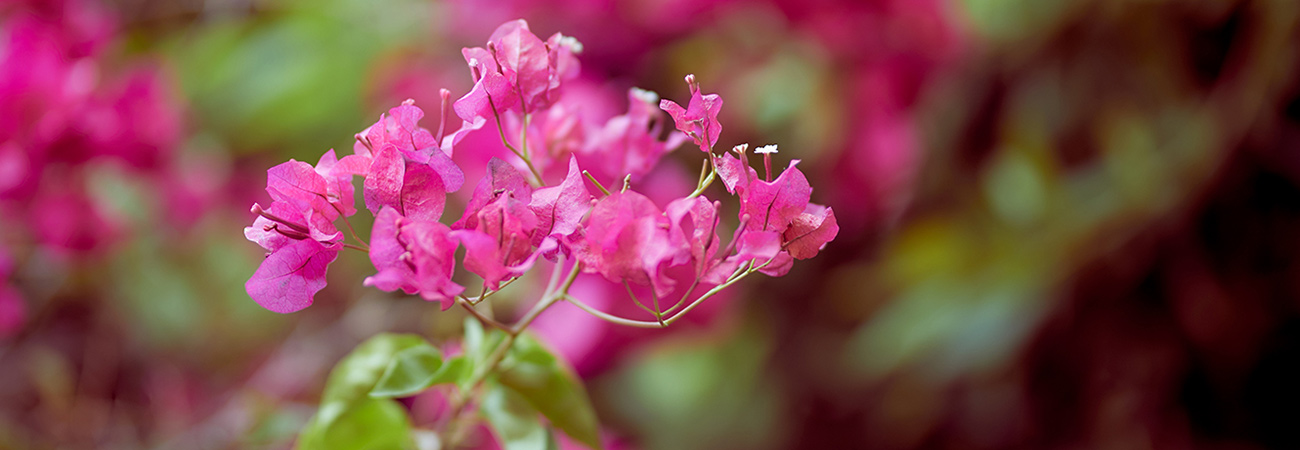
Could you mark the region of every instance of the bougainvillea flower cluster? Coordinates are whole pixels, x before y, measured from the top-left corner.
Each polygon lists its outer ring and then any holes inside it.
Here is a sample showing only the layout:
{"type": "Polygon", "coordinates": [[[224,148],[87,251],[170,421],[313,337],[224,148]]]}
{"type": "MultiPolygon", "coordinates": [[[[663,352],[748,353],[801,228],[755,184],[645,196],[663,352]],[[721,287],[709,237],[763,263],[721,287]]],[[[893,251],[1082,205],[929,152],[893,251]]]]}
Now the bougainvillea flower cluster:
{"type": "Polygon", "coordinates": [[[367,251],[376,271],[364,284],[384,290],[415,294],[446,309],[465,297],[469,272],[482,281],[481,299],[529,271],[541,257],[586,273],[599,274],[610,283],[647,288],[655,301],[678,290],[682,273],[691,274],[690,286],[723,287],[752,272],[781,275],[798,259],[812,258],[839,231],[832,208],[810,203],[813,188],[793,160],[778,174],[771,169],[776,146],[762,146],[763,176],[750,164],[747,144],[736,146],[731,153],[713,151],[721,136],[719,94],[703,94],[694,76],[686,76],[690,97],[686,107],[639,88],[628,91],[628,113],[591,124],[562,95],[564,86],[577,75],[582,44],[558,33],[545,40],[534,35],[522,19],[499,26],[485,46],[463,49],[475,85],[455,102],[445,89],[436,133],[419,126],[425,112],[408,99],[357,135],[353,154],[338,158],[332,149],[314,165],[292,160],[268,170],[269,206],[253,205],[257,217],[244,233],[269,253],[246,287],[251,296],[269,310],[284,313],[305,309],[325,284],[325,270],[345,247],[367,251]],[[638,189],[657,189],[632,182],[653,169],[663,155],[690,139],[706,154],[704,171],[695,190],[659,205],[638,189]],[[513,159],[490,158],[458,219],[446,225],[442,220],[450,194],[464,185],[464,172],[452,158],[462,136],[493,124],[513,159]],[[377,217],[367,245],[345,221],[353,214],[354,178],[360,176],[365,208],[377,217]],[[706,196],[714,179],[723,181],[726,201],[738,203],[736,221],[724,220],[724,200],[706,196]],[[462,120],[460,128],[444,136],[443,123],[449,110],[462,120]],[[592,172],[621,182],[606,187],[592,172]],[[666,118],[671,118],[676,128],[664,137],[666,118]]]}

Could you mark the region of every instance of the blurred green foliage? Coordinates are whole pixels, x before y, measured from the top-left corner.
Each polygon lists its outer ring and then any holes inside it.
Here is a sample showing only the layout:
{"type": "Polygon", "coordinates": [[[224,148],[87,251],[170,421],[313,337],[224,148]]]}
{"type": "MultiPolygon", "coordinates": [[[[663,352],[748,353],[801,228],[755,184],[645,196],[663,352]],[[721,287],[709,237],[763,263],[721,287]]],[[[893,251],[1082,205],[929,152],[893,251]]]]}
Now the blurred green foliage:
{"type": "Polygon", "coordinates": [[[314,161],[323,150],[350,141],[349,134],[338,130],[360,130],[373,110],[365,100],[370,78],[380,55],[404,46],[436,45],[427,30],[434,22],[434,3],[411,0],[385,2],[382,6],[359,0],[285,0],[259,3],[264,8],[255,17],[213,17],[164,44],[166,53],[177,69],[182,86],[202,127],[218,135],[236,154],[271,150],[280,155],[314,161]]]}

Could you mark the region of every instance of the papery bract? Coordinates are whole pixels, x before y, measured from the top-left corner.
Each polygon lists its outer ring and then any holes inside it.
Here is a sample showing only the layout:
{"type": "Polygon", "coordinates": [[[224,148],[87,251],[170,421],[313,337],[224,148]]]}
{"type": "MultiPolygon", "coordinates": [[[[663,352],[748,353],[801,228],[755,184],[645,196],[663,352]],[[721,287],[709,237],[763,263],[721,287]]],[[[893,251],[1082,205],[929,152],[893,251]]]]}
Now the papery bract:
{"type": "MultiPolygon", "coordinates": [[[[342,236],[333,223],[340,215],[340,199],[330,199],[326,180],[308,163],[291,160],[268,169],[266,190],[273,200],[271,207],[263,211],[272,211],[270,219],[280,218],[281,224],[306,237],[323,242],[339,240],[342,236]]],[[[254,212],[262,211],[261,207],[255,204],[254,212]]]]}
{"type": "Polygon", "coordinates": [[[709,152],[716,143],[720,135],[722,127],[717,117],[723,104],[721,97],[717,94],[702,95],[698,84],[695,79],[694,75],[689,75],[685,78],[691,93],[691,98],[685,108],[675,102],[665,99],[661,100],[660,107],[673,118],[676,128],[692,138],[702,151],[709,152]]]}
{"type": "Polygon", "coordinates": [[[438,220],[445,207],[446,192],[453,192],[448,183],[459,188],[463,181],[463,173],[439,150],[435,149],[426,162],[411,160],[392,144],[385,144],[374,152],[373,160],[363,184],[363,195],[367,208],[374,212],[386,206],[396,209],[400,214],[421,220],[438,220]]]}
{"type": "Polygon", "coordinates": [[[294,160],[290,160],[284,163],[274,166],[267,171],[267,185],[266,190],[273,200],[293,204],[296,208],[305,209],[311,209],[327,218],[331,221],[339,216],[339,211],[332,205],[326,180],[317,170],[307,163],[294,160]]]}
{"type": "Polygon", "coordinates": [[[714,258],[719,249],[720,241],[717,235],[717,227],[720,219],[717,213],[719,204],[701,196],[699,197],[678,199],[671,202],[665,207],[665,214],[670,222],[671,238],[684,241],[673,245],[687,247],[695,264],[696,273],[701,274],[714,258]],[[689,216],[690,221],[685,220],[689,216]]]}
{"type": "Polygon", "coordinates": [[[566,178],[558,185],[539,189],[533,192],[529,207],[537,217],[538,224],[532,240],[533,245],[541,245],[543,239],[550,237],[560,240],[574,233],[578,228],[582,219],[591,208],[591,195],[586,187],[576,160],[571,158],[566,178]]]}
{"type": "Polygon", "coordinates": [[[611,118],[604,126],[594,131],[582,151],[610,178],[620,178],[625,174],[630,174],[636,179],[652,170],[663,155],[679,147],[688,137],[680,132],[671,132],[665,141],[658,140],[662,130],[661,112],[655,106],[658,96],[653,92],[632,88],[628,93],[629,109],[626,114],[611,118]]]}
{"type": "Polygon", "coordinates": [[[408,163],[404,172],[403,187],[400,193],[399,204],[402,213],[411,220],[438,221],[444,212],[446,201],[446,191],[442,176],[433,168],[426,164],[408,163]]]}
{"type": "Polygon", "coordinates": [[[519,98],[515,88],[501,72],[492,53],[482,48],[466,48],[461,51],[470,69],[475,83],[469,92],[454,103],[453,110],[464,122],[481,124],[484,119],[496,117],[518,104],[519,98]]]}
{"type": "MultiPolygon", "coordinates": [[[[729,191],[735,192],[741,203],[739,214],[743,223],[734,236],[735,253],[709,271],[705,278],[711,282],[720,282],[746,261],[753,261],[766,275],[779,276],[787,272],[795,259],[806,259],[816,255],[820,248],[837,235],[838,229],[833,213],[829,208],[809,203],[812,189],[803,173],[797,169],[798,160],[792,160],[787,168],[775,180],[767,181],[758,178],[757,171],[748,166],[746,150],[748,146],[743,144],[734,149],[735,155],[725,154],[713,158],[716,171],[729,191]]],[[[760,149],[764,156],[765,170],[770,170],[770,156],[776,152],[775,146],[766,146],[760,149]]]]}
{"type": "Polygon", "coordinates": [[[522,19],[507,22],[496,29],[489,38],[488,50],[495,59],[506,81],[515,87],[525,105],[526,111],[535,111],[547,105],[538,103],[544,102],[544,97],[549,89],[551,70],[549,52],[545,43],[530,31],[526,22],[522,19]]]}
{"type": "Polygon", "coordinates": [[[443,148],[437,137],[417,124],[424,114],[411,99],[392,109],[377,122],[357,135],[357,143],[354,147],[355,154],[339,161],[350,170],[368,164],[363,185],[363,196],[368,210],[375,214],[384,206],[393,207],[402,215],[423,220],[438,220],[445,206],[445,193],[456,192],[464,183],[463,171],[450,159],[450,147],[443,148]],[[348,161],[349,158],[359,158],[370,162],[348,161]]]}
{"type": "Polygon", "coordinates": [[[664,267],[682,262],[690,254],[684,248],[674,245],[669,233],[670,227],[668,220],[648,198],[636,192],[626,191],[614,193],[598,201],[592,210],[586,226],[585,242],[580,248],[579,256],[584,262],[585,271],[600,273],[613,282],[628,281],[653,287],[656,294],[662,295],[671,292],[674,282],[660,272],[664,267]]]}
{"type": "Polygon", "coordinates": [[[369,256],[377,270],[376,274],[365,279],[364,284],[388,291],[401,290],[409,294],[418,294],[427,301],[440,301],[443,311],[454,305],[454,297],[462,292],[464,288],[451,281],[454,272],[456,243],[449,235],[451,230],[444,225],[434,221],[411,220],[401,216],[396,210],[390,207],[384,207],[377,216],[371,236],[369,256]]]}
{"type": "Polygon", "coordinates": [[[488,172],[476,188],[463,217],[452,226],[457,229],[454,236],[466,247],[465,268],[483,277],[489,288],[495,289],[503,279],[520,275],[530,267],[534,256],[533,245],[533,235],[538,223],[538,217],[529,206],[532,199],[532,189],[517,169],[502,160],[494,158],[489,161],[488,172]]]}
{"type": "Polygon", "coordinates": [[[557,32],[547,39],[548,57],[548,62],[551,70],[548,75],[548,89],[551,97],[547,100],[556,101],[554,91],[562,87],[564,82],[574,79],[578,76],[580,69],[580,63],[576,55],[582,53],[583,45],[574,38],[557,32]]]}
{"type": "Polygon", "coordinates": [[[761,180],[752,180],[744,190],[739,193],[741,205],[740,215],[750,217],[745,226],[749,230],[754,230],[783,232],[798,215],[804,211],[810,199],[812,189],[803,173],[795,167],[799,161],[792,160],[789,166],[777,179],[770,182],[761,180]]]}
{"type": "Polygon", "coordinates": [[[554,249],[557,244],[553,239],[543,240],[543,246],[534,251],[529,243],[519,241],[518,234],[504,240],[481,230],[456,230],[451,233],[466,249],[464,264],[466,269],[482,277],[487,289],[499,289],[502,282],[508,279],[519,276],[531,269],[538,256],[554,249]]]}
{"type": "Polygon", "coordinates": [[[530,203],[533,190],[519,170],[505,161],[498,158],[492,158],[488,163],[488,172],[476,187],[461,219],[451,225],[452,229],[473,229],[478,227],[480,210],[503,194],[508,193],[515,199],[526,204],[530,203]]]}
{"type": "Polygon", "coordinates": [[[325,274],[329,264],[337,258],[343,236],[333,223],[346,210],[356,211],[352,206],[351,174],[348,165],[341,164],[331,151],[326,153],[315,168],[306,163],[292,160],[268,169],[266,190],[273,200],[267,209],[255,203],[252,211],[258,214],[251,227],[245,228],[245,237],[266,249],[269,254],[246,284],[248,294],[261,305],[271,311],[281,313],[298,311],[312,304],[314,295],[326,285],[325,274]]]}
{"type": "Polygon", "coordinates": [[[336,258],[341,247],[337,246],[328,246],[311,239],[304,239],[292,242],[270,253],[246,284],[246,291],[258,304],[271,311],[279,313],[289,313],[303,309],[312,304],[314,295],[326,286],[326,269],[336,258]]]}
{"type": "Polygon", "coordinates": [[[783,239],[788,253],[795,259],[808,259],[817,255],[822,248],[838,234],[839,228],[833,211],[830,207],[809,203],[803,213],[796,217],[788,229],[784,232],[783,239]]]}
{"type": "Polygon", "coordinates": [[[333,149],[323,154],[314,169],[325,181],[326,190],[325,195],[329,202],[344,216],[351,216],[356,213],[354,202],[355,190],[352,180],[354,175],[365,175],[368,170],[368,166],[354,155],[350,155],[340,162],[333,149]]]}
{"type": "Polygon", "coordinates": [[[726,153],[712,157],[712,163],[719,179],[723,181],[725,188],[731,193],[736,193],[745,189],[750,181],[757,178],[756,172],[749,166],[747,150],[749,144],[741,144],[734,147],[732,151],[736,156],[726,153]]]}
{"type": "Polygon", "coordinates": [[[359,134],[371,150],[381,147],[385,144],[390,144],[405,152],[425,152],[439,148],[439,143],[429,131],[419,126],[418,122],[425,116],[423,110],[415,106],[413,100],[407,99],[399,105],[390,109],[387,114],[382,115],[378,121],[359,134]]]}
{"type": "Polygon", "coordinates": [[[519,107],[520,112],[529,113],[540,111],[548,107],[558,99],[563,82],[576,77],[579,65],[573,54],[581,52],[581,44],[572,38],[557,33],[544,42],[530,31],[526,22],[521,19],[504,23],[495,30],[489,38],[486,49],[477,47],[463,49],[462,54],[469,65],[475,84],[471,91],[455,103],[456,114],[467,122],[473,122],[475,118],[485,118],[489,115],[498,116],[519,107]]]}

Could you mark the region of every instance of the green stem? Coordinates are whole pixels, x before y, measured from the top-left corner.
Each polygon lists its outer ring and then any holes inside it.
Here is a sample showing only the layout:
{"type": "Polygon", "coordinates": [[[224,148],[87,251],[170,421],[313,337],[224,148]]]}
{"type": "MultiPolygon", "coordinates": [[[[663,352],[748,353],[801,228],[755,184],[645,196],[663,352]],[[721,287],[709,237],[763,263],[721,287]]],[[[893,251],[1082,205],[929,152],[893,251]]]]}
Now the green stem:
{"type": "Polygon", "coordinates": [[[472,302],[466,297],[462,296],[458,296],[457,303],[465,309],[472,315],[481,322],[488,325],[505,331],[510,329],[510,327],[484,315],[482,312],[478,311],[472,302]]]}
{"type": "Polygon", "coordinates": [[[630,284],[625,280],[623,283],[627,293],[637,306],[646,311],[657,319],[661,317],[659,313],[653,310],[640,301],[638,297],[633,292],[630,287],[630,284]]]}
{"type": "Polygon", "coordinates": [[[712,157],[712,153],[709,158],[705,160],[705,164],[708,168],[708,172],[707,176],[703,176],[703,169],[702,172],[702,179],[698,184],[696,190],[690,194],[687,198],[694,198],[702,194],[712,183],[716,177],[716,171],[711,163],[712,157]]]}
{"type": "MultiPolygon", "coordinates": [[[[498,345],[474,374],[468,382],[465,389],[455,401],[448,416],[453,425],[449,425],[449,442],[453,444],[450,448],[455,448],[455,442],[460,431],[455,425],[469,402],[472,393],[486,380],[487,376],[496,370],[507,354],[519,335],[545,310],[562,299],[568,296],[568,292],[580,272],[581,263],[576,263],[561,286],[555,291],[548,290],[538,302],[513,326],[507,326],[496,321],[484,322],[497,324],[506,334],[504,340],[498,345]]],[[[470,309],[482,321],[485,317],[473,310],[467,299],[462,298],[463,302],[457,302],[470,309]]]]}
{"type": "Polygon", "coordinates": [[[351,235],[360,245],[364,247],[368,250],[368,245],[365,241],[360,238],[354,228],[341,209],[336,205],[330,202],[330,204],[340,215],[343,220],[351,235]]]}
{"type": "Polygon", "coordinates": [[[522,160],[526,165],[531,173],[535,178],[539,186],[545,186],[544,180],[532,163],[526,153],[526,143],[527,125],[529,121],[529,115],[525,115],[525,122],[523,135],[525,140],[521,144],[525,146],[525,153],[521,151],[509,143],[504,132],[504,127],[500,115],[489,95],[488,101],[493,112],[500,138],[502,142],[511,152],[522,160]]]}
{"type": "Polygon", "coordinates": [[[569,302],[598,318],[615,324],[639,328],[666,328],[706,300],[719,292],[751,274],[764,268],[776,258],[772,258],[762,265],[757,267],[752,267],[752,262],[748,262],[740,267],[727,281],[712,288],[681,310],[670,317],[656,322],[627,319],[603,312],[589,306],[566,293],[565,297],[569,302]]]}

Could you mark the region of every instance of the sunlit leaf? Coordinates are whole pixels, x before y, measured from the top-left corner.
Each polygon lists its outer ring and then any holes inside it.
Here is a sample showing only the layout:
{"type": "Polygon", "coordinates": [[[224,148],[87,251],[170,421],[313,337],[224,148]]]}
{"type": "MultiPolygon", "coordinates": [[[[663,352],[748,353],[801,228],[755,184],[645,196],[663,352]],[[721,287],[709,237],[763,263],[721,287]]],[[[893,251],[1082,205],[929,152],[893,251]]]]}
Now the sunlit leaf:
{"type": "Polygon", "coordinates": [[[478,359],[478,355],[481,355],[484,351],[484,330],[480,322],[471,317],[466,317],[464,324],[464,329],[463,346],[465,355],[473,359],[478,359]]]}
{"type": "Polygon", "coordinates": [[[398,352],[388,366],[379,380],[369,394],[373,398],[388,398],[409,396],[419,392],[430,386],[444,365],[441,352],[426,343],[398,352]]]}
{"type": "Polygon", "coordinates": [[[374,387],[397,354],[403,350],[427,344],[423,338],[415,335],[380,334],[365,341],[339,362],[331,372],[326,385],[319,410],[299,437],[297,448],[301,450],[323,449],[401,448],[410,446],[409,421],[403,407],[394,401],[386,399],[371,399],[367,395],[374,387]]]}
{"type": "Polygon", "coordinates": [[[461,383],[467,381],[471,375],[473,367],[470,361],[462,355],[451,358],[445,361],[439,372],[432,380],[430,386],[434,385],[448,383],[461,383]]]}
{"type": "Polygon", "coordinates": [[[388,399],[366,399],[351,405],[347,411],[337,418],[327,427],[315,427],[315,422],[309,423],[308,428],[299,438],[297,449],[302,450],[400,449],[414,448],[410,435],[410,425],[405,408],[396,401],[388,399]]]}
{"type": "Polygon", "coordinates": [[[502,365],[498,380],[504,385],[517,392],[548,419],[557,428],[575,440],[593,448],[600,448],[598,421],[585,389],[571,367],[535,340],[527,335],[521,335],[515,342],[508,359],[502,365]]]}
{"type": "Polygon", "coordinates": [[[464,363],[462,375],[454,380],[466,391],[472,387],[465,385],[473,375],[473,371],[482,364],[504,339],[505,334],[496,328],[486,332],[481,323],[473,318],[466,318],[464,326],[465,334],[463,343],[464,353],[464,363]]]}
{"type": "Polygon", "coordinates": [[[497,383],[488,383],[482,397],[480,409],[503,448],[507,450],[546,450],[550,440],[546,427],[541,423],[539,413],[522,395],[507,387],[497,383]]]}

